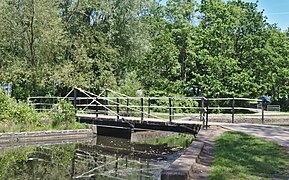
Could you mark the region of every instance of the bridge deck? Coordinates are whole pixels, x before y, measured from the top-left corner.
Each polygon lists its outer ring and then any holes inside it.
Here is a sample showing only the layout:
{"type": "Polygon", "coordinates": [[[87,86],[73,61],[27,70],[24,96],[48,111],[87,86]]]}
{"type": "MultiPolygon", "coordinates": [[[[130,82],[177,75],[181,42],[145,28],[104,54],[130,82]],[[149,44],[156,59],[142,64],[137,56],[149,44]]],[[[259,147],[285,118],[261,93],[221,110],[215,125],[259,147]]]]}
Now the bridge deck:
{"type": "MultiPolygon", "coordinates": [[[[162,131],[171,131],[175,132],[188,133],[196,135],[202,126],[203,122],[201,121],[178,120],[173,120],[170,124],[168,120],[152,118],[144,118],[142,122],[140,117],[119,117],[119,120],[117,120],[117,116],[115,116],[98,115],[98,117],[97,118],[95,114],[77,114],[78,118],[79,118],[81,123],[95,124],[98,128],[104,127],[102,128],[133,129],[153,130],[162,131]]],[[[100,133],[107,133],[111,131],[103,131],[100,129],[98,129],[100,133]]]]}
{"type": "MultiPolygon", "coordinates": [[[[77,114],[77,117],[82,118],[93,119],[111,121],[115,121],[117,120],[117,116],[102,115],[98,115],[98,117],[97,118],[95,114],[77,114]]],[[[200,125],[204,122],[200,121],[195,121],[189,120],[186,118],[182,119],[180,119],[172,120],[171,124],[182,125],[200,125]]],[[[153,118],[143,118],[143,123],[149,123],[162,124],[169,123],[169,120],[153,118]]],[[[119,120],[121,120],[131,122],[141,122],[141,118],[139,117],[126,117],[120,116],[119,120]]]]}

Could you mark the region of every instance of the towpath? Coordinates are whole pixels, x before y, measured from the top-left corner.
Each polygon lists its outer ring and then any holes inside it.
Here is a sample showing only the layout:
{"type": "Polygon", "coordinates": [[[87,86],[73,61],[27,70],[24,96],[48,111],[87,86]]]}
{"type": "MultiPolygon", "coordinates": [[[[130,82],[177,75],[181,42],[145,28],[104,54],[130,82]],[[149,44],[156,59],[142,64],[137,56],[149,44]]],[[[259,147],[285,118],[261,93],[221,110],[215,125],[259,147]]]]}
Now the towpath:
{"type": "Polygon", "coordinates": [[[245,123],[241,124],[216,123],[215,123],[212,124],[208,130],[202,130],[204,133],[197,137],[197,140],[206,143],[199,157],[199,159],[193,169],[193,175],[190,179],[206,180],[211,170],[211,165],[214,155],[215,147],[214,142],[220,135],[226,131],[236,131],[259,137],[268,140],[277,142],[279,144],[289,151],[289,127],[274,126],[268,125],[249,124],[245,123]]]}
{"type": "Polygon", "coordinates": [[[252,135],[276,142],[288,150],[288,154],[289,152],[289,127],[265,125],[249,124],[220,124],[220,126],[229,130],[242,132],[247,134],[252,135]]]}

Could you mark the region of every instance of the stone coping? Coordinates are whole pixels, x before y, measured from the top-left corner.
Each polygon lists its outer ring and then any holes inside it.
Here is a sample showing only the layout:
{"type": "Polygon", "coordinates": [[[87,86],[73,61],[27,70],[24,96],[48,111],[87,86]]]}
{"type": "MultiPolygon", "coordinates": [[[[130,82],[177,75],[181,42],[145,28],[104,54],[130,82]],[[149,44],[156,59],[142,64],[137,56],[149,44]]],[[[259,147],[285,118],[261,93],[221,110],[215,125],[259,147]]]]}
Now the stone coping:
{"type": "Polygon", "coordinates": [[[4,133],[0,133],[0,143],[18,142],[29,141],[36,141],[54,139],[68,139],[75,138],[92,137],[93,135],[93,131],[90,129],[79,129],[75,130],[56,130],[44,131],[24,132],[14,132],[4,133]]]}
{"type": "Polygon", "coordinates": [[[197,140],[199,136],[204,136],[205,132],[201,130],[200,130],[197,136],[198,136],[192,143],[185,151],[183,155],[182,155],[172,163],[169,167],[162,170],[161,175],[161,179],[164,180],[185,180],[189,179],[192,174],[193,166],[194,168],[195,163],[197,163],[199,156],[203,149],[205,144],[202,142],[197,140]]]}

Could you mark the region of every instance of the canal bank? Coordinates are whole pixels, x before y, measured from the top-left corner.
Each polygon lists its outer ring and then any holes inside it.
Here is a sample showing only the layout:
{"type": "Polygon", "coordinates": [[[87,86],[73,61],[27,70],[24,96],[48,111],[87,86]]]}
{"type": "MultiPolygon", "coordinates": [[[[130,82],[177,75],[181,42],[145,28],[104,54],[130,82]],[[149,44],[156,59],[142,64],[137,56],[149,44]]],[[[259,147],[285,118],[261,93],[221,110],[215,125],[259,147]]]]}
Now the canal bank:
{"type": "Polygon", "coordinates": [[[25,132],[16,132],[4,133],[0,133],[0,146],[1,144],[10,143],[15,143],[28,142],[33,141],[31,142],[39,141],[58,140],[79,139],[84,138],[93,137],[93,133],[92,129],[79,129],[77,130],[57,130],[45,131],[25,132]]]}
{"type": "MultiPolygon", "coordinates": [[[[11,178],[16,179],[34,177],[34,178],[49,179],[53,177],[60,179],[83,178],[90,178],[100,179],[114,177],[121,179],[160,179],[161,169],[170,165],[179,155],[183,150],[182,146],[178,145],[179,141],[184,139],[184,134],[161,132],[149,132],[141,131],[133,133],[134,140],[123,139],[96,135],[91,134],[92,130],[82,131],[57,131],[14,133],[9,133],[1,134],[2,140],[0,149],[1,153],[0,160],[0,179],[7,179],[11,178]],[[78,133],[82,133],[82,137],[79,139],[61,140],[69,135],[78,133]],[[49,135],[50,140],[43,140],[43,136],[48,139],[49,135]],[[173,137],[177,137],[175,140],[171,141],[173,137]],[[58,142],[54,137],[59,137],[58,142]],[[163,139],[168,140],[164,143],[163,139]],[[35,140],[36,136],[39,141],[35,140]],[[92,139],[88,137],[92,135],[92,139]],[[173,142],[174,146],[170,146],[173,142]],[[162,138],[154,139],[163,136],[162,138]],[[157,142],[153,142],[155,139],[157,142]]],[[[191,143],[184,143],[189,145],[191,143]]]]}
{"type": "Polygon", "coordinates": [[[208,175],[211,170],[210,166],[213,159],[213,153],[215,148],[214,144],[214,140],[218,137],[224,132],[226,131],[225,129],[220,127],[215,126],[211,126],[207,129],[201,129],[198,134],[196,138],[180,157],[173,162],[169,167],[163,169],[161,175],[161,180],[178,180],[203,179],[207,179],[208,175]]]}
{"type": "MultiPolygon", "coordinates": [[[[85,144],[77,146],[82,150],[76,150],[76,158],[78,158],[78,152],[82,152],[95,153],[96,157],[102,154],[101,156],[107,156],[112,157],[116,154],[121,152],[121,155],[117,155],[117,159],[110,159],[119,163],[126,162],[126,156],[135,159],[142,158],[141,165],[140,169],[144,168],[146,162],[151,162],[159,167],[157,172],[149,170],[154,178],[160,179],[161,169],[169,166],[183,152],[183,148],[179,145],[174,146],[175,142],[179,142],[188,135],[170,132],[152,131],[144,131],[132,132],[130,140],[113,139],[96,135],[96,128],[92,127],[91,129],[67,130],[44,131],[32,132],[2,133],[0,135],[0,148],[4,149],[13,147],[22,149],[28,146],[43,146],[59,144],[78,143],[85,144]],[[173,146],[170,146],[172,137],[178,137],[173,140],[173,146]],[[160,138],[163,140],[157,140],[157,142],[153,142],[155,138],[160,138]],[[164,139],[169,140],[163,144],[164,139]],[[125,158],[119,158],[124,156],[125,158]]],[[[184,155],[191,158],[193,157],[188,152],[199,148],[191,146],[186,151],[184,155]]],[[[185,142],[186,146],[182,146],[186,148],[191,142],[191,140],[185,142]]],[[[140,172],[140,177],[145,177],[145,175],[140,172]]],[[[105,159],[102,163],[106,163],[105,159]]],[[[191,161],[187,162],[191,164],[191,161]]]]}

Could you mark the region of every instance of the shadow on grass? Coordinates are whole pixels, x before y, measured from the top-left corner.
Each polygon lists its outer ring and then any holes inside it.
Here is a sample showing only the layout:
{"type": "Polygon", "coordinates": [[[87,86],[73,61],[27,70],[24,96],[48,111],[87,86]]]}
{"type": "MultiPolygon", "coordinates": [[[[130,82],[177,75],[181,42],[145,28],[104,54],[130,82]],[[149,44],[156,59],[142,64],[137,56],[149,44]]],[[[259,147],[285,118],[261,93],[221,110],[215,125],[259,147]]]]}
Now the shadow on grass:
{"type": "Polygon", "coordinates": [[[258,138],[241,133],[237,132],[227,132],[217,139],[216,144],[216,152],[213,163],[211,175],[210,173],[209,179],[270,179],[276,178],[283,179],[289,179],[289,157],[285,150],[281,148],[278,144],[258,138]]]}

